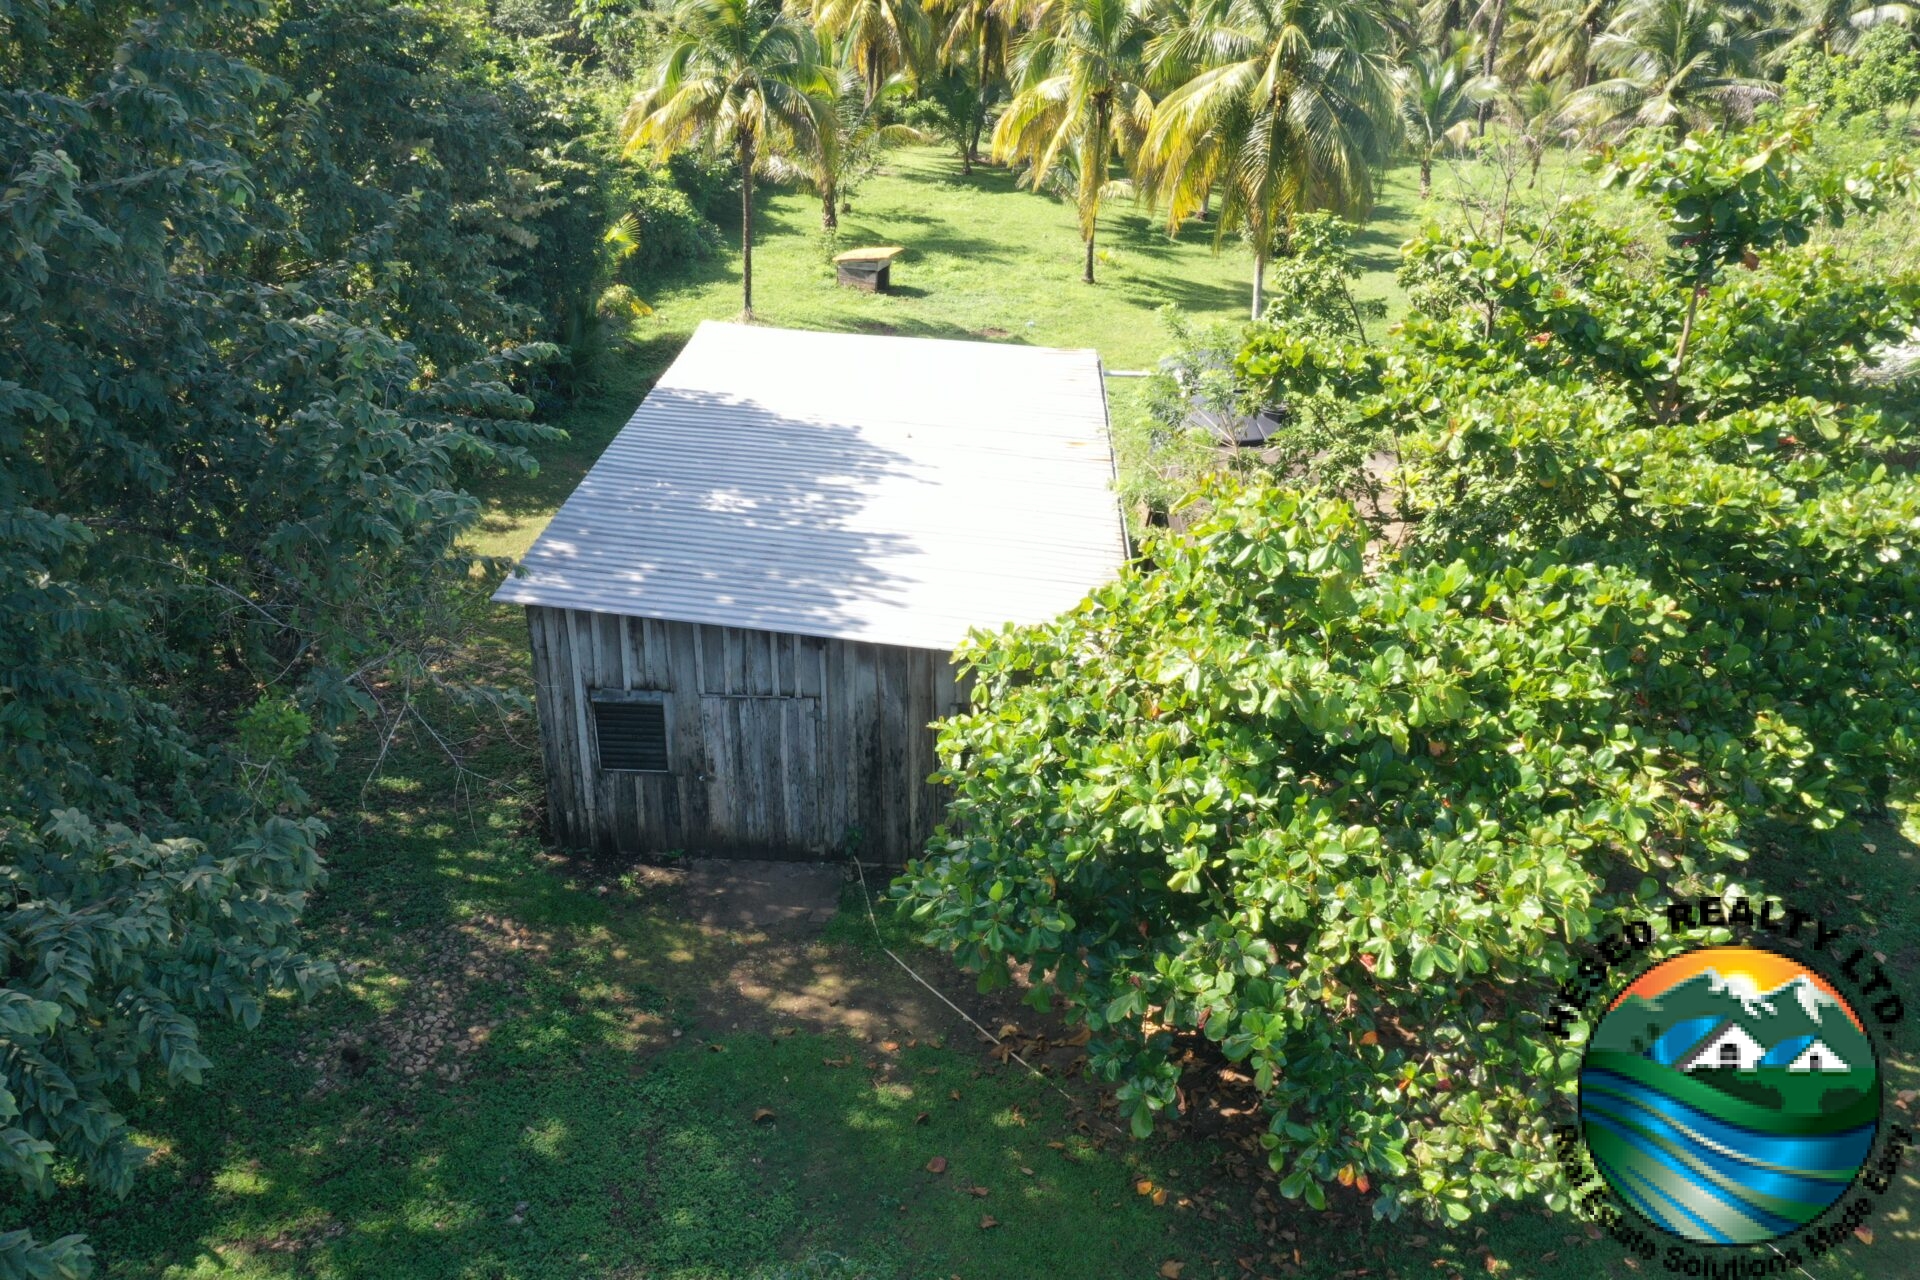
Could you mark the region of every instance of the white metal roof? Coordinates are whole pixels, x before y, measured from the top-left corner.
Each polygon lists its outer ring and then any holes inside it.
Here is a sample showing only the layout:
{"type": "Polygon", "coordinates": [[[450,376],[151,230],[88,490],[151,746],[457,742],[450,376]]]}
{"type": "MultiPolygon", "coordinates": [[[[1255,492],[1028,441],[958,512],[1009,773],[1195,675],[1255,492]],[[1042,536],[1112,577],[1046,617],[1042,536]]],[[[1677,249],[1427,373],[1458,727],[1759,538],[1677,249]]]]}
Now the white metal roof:
{"type": "Polygon", "coordinates": [[[973,627],[1039,621],[1069,608],[1116,571],[1126,551],[1115,493],[1101,370],[1097,353],[988,343],[809,332],[706,322],[697,332],[524,557],[525,576],[507,578],[494,600],[949,650],[973,627]]]}

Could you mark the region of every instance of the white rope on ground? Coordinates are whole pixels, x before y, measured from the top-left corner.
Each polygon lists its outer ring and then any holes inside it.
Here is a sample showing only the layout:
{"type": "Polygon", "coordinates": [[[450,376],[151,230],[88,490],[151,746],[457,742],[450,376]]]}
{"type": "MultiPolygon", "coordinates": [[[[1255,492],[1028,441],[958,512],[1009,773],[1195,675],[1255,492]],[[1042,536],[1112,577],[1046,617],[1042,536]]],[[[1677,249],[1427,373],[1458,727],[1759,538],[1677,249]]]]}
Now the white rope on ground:
{"type": "MultiPolygon", "coordinates": [[[[857,872],[871,928],[882,951],[911,977],[995,1045],[1004,1050],[1007,1056],[1018,1063],[1079,1110],[1085,1110],[1085,1104],[1063,1088],[1060,1084],[1025,1059],[1000,1037],[989,1030],[930,983],[887,946],[879,930],[870,892],[860,860],[856,857],[850,859],[857,872]]],[[[1122,1136],[1127,1136],[1126,1130],[1094,1111],[1093,1116],[1122,1136]]]]}

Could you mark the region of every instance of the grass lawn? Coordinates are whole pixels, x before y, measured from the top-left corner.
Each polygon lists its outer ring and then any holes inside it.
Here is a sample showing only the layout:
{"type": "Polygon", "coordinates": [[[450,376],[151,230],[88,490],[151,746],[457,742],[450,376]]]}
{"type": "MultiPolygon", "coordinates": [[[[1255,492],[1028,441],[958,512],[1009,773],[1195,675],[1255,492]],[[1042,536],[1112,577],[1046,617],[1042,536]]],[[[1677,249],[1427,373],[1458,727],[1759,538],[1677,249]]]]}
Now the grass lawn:
{"type": "MultiPolygon", "coordinates": [[[[345,985],[306,1008],[279,1002],[254,1033],[208,1024],[213,1071],[204,1087],[152,1090],[129,1114],[155,1156],[124,1202],[68,1184],[48,1203],[0,1199],[0,1222],[90,1236],[110,1277],[467,1280],[776,1280],[992,1280],[1274,1276],[1569,1280],[1642,1271],[1568,1217],[1521,1203],[1457,1230],[1375,1223],[1351,1200],[1324,1215],[1260,1199],[1239,1150],[1173,1130],[1141,1144],[1115,1134],[1094,1091],[1064,1065],[1046,1082],[1000,1061],[881,953],[852,892],[821,938],[769,937],[692,919],[675,870],[567,861],[542,849],[535,725],[525,715],[468,728],[466,773],[421,741],[403,741],[384,775],[365,786],[364,742],[322,784],[332,878],[308,916],[315,949],[346,967],[345,985]]],[[[1010,189],[1004,172],[959,179],[944,155],[913,150],[865,192],[842,241],[897,240],[913,246],[893,298],[834,288],[806,198],[774,193],[758,263],[766,321],[1098,347],[1115,368],[1149,364],[1161,341],[1151,313],[1164,300],[1229,317],[1244,303],[1243,256],[1160,240],[1134,210],[1115,205],[1101,285],[1079,284],[1077,242],[1064,206],[1010,189]]],[[[738,309],[734,265],[719,263],[654,295],[638,358],[597,400],[574,409],[540,476],[488,486],[483,550],[521,552],[698,320],[738,309]]],[[[1761,852],[1756,881],[1865,923],[1868,940],[1920,1002],[1920,846],[1884,823],[1820,853],[1761,852]]],[[[1906,1175],[1871,1244],[1813,1265],[1818,1278],[1920,1275],[1915,1183],[1906,1175]]],[[[467,659],[469,670],[525,686],[527,665],[518,611],[497,609],[467,659]]],[[[1419,212],[1410,184],[1396,171],[1366,241],[1369,289],[1391,287],[1387,254],[1419,212]]],[[[889,921],[891,943],[985,1019],[1039,1023],[973,996],[938,958],[913,949],[889,921]]],[[[1914,1019],[1901,1029],[1893,1088],[1920,1089],[1914,1019]]]]}
{"type": "MultiPolygon", "coordinates": [[[[125,1202],[69,1187],[47,1203],[0,1203],[1,1220],[90,1235],[112,1277],[339,1278],[763,1278],[904,1280],[1152,1277],[1171,1259],[1188,1279],[1256,1276],[1564,1279],[1630,1274],[1619,1249],[1571,1220],[1522,1203],[1461,1229],[1371,1223],[1359,1205],[1320,1214],[1283,1205],[1261,1240],[1252,1180],[1217,1140],[1171,1133],[1141,1144],[1117,1135],[1080,1081],[1043,1082],[999,1062],[880,954],[854,894],[820,939],[769,939],[690,920],[672,870],[565,861],[544,851],[534,829],[539,801],[529,722],[478,730],[466,744],[484,787],[411,742],[355,814],[366,758],[351,755],[329,784],[331,881],[309,915],[315,946],[348,967],[346,986],[304,1009],[283,1001],[252,1035],[209,1023],[214,1071],[204,1087],[158,1090],[130,1112],[154,1158],[125,1202]]],[[[1910,993],[1920,989],[1920,848],[1883,825],[1815,857],[1762,853],[1758,878],[1799,901],[1862,920],[1910,993]]],[[[1819,1278],[1920,1275],[1914,1182],[1907,1176],[1873,1242],[1813,1267],[1819,1278]]],[[[510,669],[519,663],[517,620],[503,611],[474,660],[510,669]]],[[[1919,1088],[1915,1033],[1903,1027],[1892,1087],[1919,1088]]],[[[939,958],[907,948],[917,967],[968,1001],[939,958]]],[[[975,1001],[985,1019],[1010,1014],[975,1001]]]]}

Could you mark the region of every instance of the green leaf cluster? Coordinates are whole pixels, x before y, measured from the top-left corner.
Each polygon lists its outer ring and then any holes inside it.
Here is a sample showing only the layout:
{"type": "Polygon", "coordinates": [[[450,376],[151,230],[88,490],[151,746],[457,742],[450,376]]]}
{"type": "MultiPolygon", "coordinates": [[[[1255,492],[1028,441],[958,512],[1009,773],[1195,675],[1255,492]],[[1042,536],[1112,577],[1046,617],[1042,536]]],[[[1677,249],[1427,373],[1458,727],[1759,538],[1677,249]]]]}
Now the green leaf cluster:
{"type": "Polygon", "coordinates": [[[1175,1036],[1203,1035],[1251,1075],[1269,1110],[1265,1145],[1284,1192],[1322,1204],[1329,1181],[1375,1187],[1375,1211],[1463,1220],[1498,1200],[1558,1186],[1546,1132],[1574,1061],[1539,1018],[1578,945],[1634,895],[1718,884],[1757,822],[1826,830],[1878,805],[1920,762],[1920,480],[1907,390],[1874,368],[1920,317],[1916,281],[1861,272],[1814,241],[1816,222],[1872,216],[1905,186],[1895,166],[1848,174],[1816,172],[1791,131],[1651,140],[1615,158],[1621,184],[1652,202],[1674,235],[1667,247],[1644,245],[1576,203],[1545,219],[1431,228],[1405,248],[1418,309],[1381,348],[1278,325],[1255,326],[1233,361],[1241,403],[1312,407],[1312,427],[1265,472],[1214,479],[1194,496],[1191,525],[1148,544],[1149,558],[1055,623],[978,636],[964,654],[975,679],[973,709],[942,724],[941,757],[955,796],[947,828],[895,888],[926,936],[995,983],[1023,963],[1036,994],[1094,1028],[1093,1057],[1138,1133],[1178,1102],[1175,1036]]]}
{"type": "MultiPolygon", "coordinates": [[[[72,1175],[117,1194],[141,1162],[121,1112],[150,1081],[194,1082],[208,1069],[195,1021],[209,1015],[252,1025],[271,994],[311,995],[333,975],[301,952],[296,919],[320,876],[319,839],[296,770],[330,758],[334,731],[356,716],[412,717],[473,608],[464,538],[479,513],[463,479],[496,468],[531,469],[530,442],[551,437],[515,388],[577,293],[598,294],[605,218],[590,115],[534,50],[504,43],[453,14],[343,0],[290,7],[254,0],[64,5],[25,0],[0,7],[0,380],[0,1177],[11,1199],[72,1175]]],[[[84,1242],[0,1233],[0,1277],[81,1275],[91,1264],[84,1242]]]]}

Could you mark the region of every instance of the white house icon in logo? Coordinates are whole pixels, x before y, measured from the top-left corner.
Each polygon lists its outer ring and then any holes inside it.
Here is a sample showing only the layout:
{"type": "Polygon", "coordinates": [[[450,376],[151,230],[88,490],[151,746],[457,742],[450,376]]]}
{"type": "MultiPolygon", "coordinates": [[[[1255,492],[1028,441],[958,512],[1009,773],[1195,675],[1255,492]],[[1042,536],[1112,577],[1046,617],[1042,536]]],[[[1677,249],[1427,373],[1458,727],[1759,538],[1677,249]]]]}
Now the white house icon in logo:
{"type": "Polygon", "coordinates": [[[1788,1039],[1770,1047],[1764,1046],[1734,1018],[1726,1018],[1700,1039],[1696,1045],[1672,1064],[1677,1068],[1689,1072],[1705,1070],[1731,1070],[1748,1072],[1763,1068],[1783,1068],[1792,1073],[1847,1073],[1852,1069],[1849,1063],[1818,1036],[1805,1035],[1788,1039]]]}
{"type": "Polygon", "coordinates": [[[1850,1065],[1821,1040],[1816,1037],[1789,1063],[1787,1069],[1792,1072],[1831,1072],[1844,1073],[1851,1070],[1850,1065]]]}
{"type": "Polygon", "coordinates": [[[1756,1070],[1768,1052],[1744,1027],[1731,1019],[1727,1019],[1714,1031],[1702,1039],[1694,1049],[1675,1064],[1680,1070],[1691,1071],[1706,1069],[1734,1069],[1744,1071],[1756,1070]]]}

